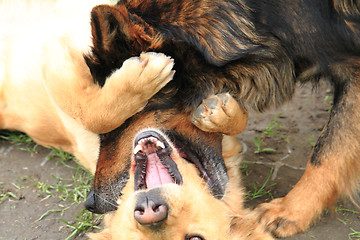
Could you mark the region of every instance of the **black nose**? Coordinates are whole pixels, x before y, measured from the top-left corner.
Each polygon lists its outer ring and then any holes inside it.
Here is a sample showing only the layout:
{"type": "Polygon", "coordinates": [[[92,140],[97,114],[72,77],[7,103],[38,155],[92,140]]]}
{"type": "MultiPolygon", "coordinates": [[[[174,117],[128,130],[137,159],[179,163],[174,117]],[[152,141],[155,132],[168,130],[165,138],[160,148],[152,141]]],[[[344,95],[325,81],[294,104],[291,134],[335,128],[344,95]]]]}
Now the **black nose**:
{"type": "Polygon", "coordinates": [[[153,230],[155,230],[161,227],[162,223],[167,219],[168,215],[168,207],[166,203],[160,199],[159,198],[155,198],[151,196],[142,196],[138,198],[134,212],[134,217],[137,222],[144,226],[148,227],[153,230]]]}
{"type": "Polygon", "coordinates": [[[95,193],[95,191],[93,190],[91,190],[88,195],[85,202],[85,208],[89,211],[94,213],[98,213],[96,206],[95,193]]]}

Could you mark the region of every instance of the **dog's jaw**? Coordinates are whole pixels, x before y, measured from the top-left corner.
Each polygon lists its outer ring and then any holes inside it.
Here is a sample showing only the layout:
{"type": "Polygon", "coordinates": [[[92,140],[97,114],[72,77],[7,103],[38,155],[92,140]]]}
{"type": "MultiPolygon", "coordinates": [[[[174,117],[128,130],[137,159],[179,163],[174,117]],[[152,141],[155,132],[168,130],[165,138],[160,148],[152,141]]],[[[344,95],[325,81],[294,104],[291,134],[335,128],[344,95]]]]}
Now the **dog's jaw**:
{"type": "Polygon", "coordinates": [[[177,167],[177,161],[180,159],[195,165],[199,172],[199,176],[207,183],[209,189],[216,198],[220,199],[224,196],[225,187],[228,182],[228,177],[227,172],[222,170],[214,159],[208,159],[215,157],[211,154],[207,155],[200,155],[192,150],[192,143],[177,137],[175,132],[169,131],[164,132],[156,128],[142,129],[134,139],[132,169],[135,177],[135,191],[158,186],[168,183],[182,184],[182,177],[177,167]],[[155,173],[149,169],[154,167],[155,173]],[[155,179],[149,177],[155,175],[155,179]]]}
{"type": "Polygon", "coordinates": [[[147,130],[142,132],[136,137],[134,146],[135,172],[135,191],[142,189],[150,189],[165,184],[173,183],[176,184],[182,184],[182,178],[176,164],[171,157],[172,152],[174,151],[171,145],[164,135],[158,132],[150,130],[150,131],[147,130]]]}

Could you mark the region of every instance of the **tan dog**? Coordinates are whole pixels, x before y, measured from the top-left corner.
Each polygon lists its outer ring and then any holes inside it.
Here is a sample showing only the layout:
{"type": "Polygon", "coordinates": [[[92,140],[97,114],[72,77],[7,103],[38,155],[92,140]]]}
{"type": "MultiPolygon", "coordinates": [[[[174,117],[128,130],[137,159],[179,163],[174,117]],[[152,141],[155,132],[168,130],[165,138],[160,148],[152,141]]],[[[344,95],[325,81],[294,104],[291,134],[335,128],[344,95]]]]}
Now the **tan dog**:
{"type": "Polygon", "coordinates": [[[39,144],[47,147],[52,146],[74,154],[84,166],[94,174],[100,146],[98,134],[109,131],[119,126],[128,118],[141,109],[150,98],[172,79],[174,72],[172,71],[173,61],[164,55],[147,53],[127,60],[106,79],[106,84],[101,87],[94,81],[84,59],[84,55],[90,51],[91,41],[90,16],[91,8],[97,4],[105,2],[100,0],[65,1],[27,1],[0,1],[0,85],[1,89],[0,102],[0,127],[4,129],[18,130],[26,133],[39,144]]]}
{"type": "MultiPolygon", "coordinates": [[[[199,175],[198,169],[192,164],[182,158],[176,148],[171,146],[173,153],[171,158],[176,163],[176,167],[172,165],[171,169],[179,182],[165,183],[164,176],[158,175],[162,177],[162,184],[155,187],[150,187],[146,176],[147,188],[142,190],[134,191],[135,186],[138,181],[136,170],[137,161],[133,161],[129,179],[123,190],[123,194],[118,201],[118,209],[112,214],[107,215],[106,222],[106,229],[99,233],[90,235],[91,240],[123,240],[127,239],[138,240],[215,240],[219,239],[234,240],[268,240],[273,239],[257,222],[256,218],[243,208],[243,192],[240,186],[240,178],[239,167],[241,158],[237,155],[239,148],[234,137],[224,137],[223,144],[225,161],[229,176],[224,197],[221,200],[214,198],[203,179],[199,175]]],[[[165,138],[165,134],[157,130],[151,130],[165,138]]],[[[149,163],[146,171],[149,175],[151,165],[149,163]]],[[[171,145],[170,141],[166,142],[171,145]]]]}

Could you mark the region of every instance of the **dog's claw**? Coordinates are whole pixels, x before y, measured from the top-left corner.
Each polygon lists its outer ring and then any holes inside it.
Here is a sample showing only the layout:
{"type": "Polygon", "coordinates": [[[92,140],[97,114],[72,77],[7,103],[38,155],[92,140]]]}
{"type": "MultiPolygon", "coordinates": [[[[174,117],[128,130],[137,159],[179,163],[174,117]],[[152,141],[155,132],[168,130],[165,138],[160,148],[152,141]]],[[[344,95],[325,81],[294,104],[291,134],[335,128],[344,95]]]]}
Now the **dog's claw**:
{"type": "Polygon", "coordinates": [[[220,98],[222,100],[220,97],[220,96],[219,94],[217,99],[216,97],[213,98],[209,98],[204,100],[205,104],[205,106],[209,109],[216,109],[217,106],[220,98]]]}
{"type": "Polygon", "coordinates": [[[239,133],[244,130],[247,123],[247,113],[242,110],[236,100],[228,93],[213,95],[203,100],[202,104],[195,110],[192,112],[191,119],[194,125],[201,129],[205,131],[212,132],[220,132],[225,134],[232,135],[239,133]]]}
{"type": "Polygon", "coordinates": [[[283,198],[279,198],[267,203],[261,204],[255,211],[257,212],[259,219],[260,224],[265,226],[267,230],[277,237],[288,237],[300,232],[305,231],[309,224],[307,220],[307,216],[304,216],[304,214],[294,213],[291,209],[287,209],[283,203],[283,198]]]}

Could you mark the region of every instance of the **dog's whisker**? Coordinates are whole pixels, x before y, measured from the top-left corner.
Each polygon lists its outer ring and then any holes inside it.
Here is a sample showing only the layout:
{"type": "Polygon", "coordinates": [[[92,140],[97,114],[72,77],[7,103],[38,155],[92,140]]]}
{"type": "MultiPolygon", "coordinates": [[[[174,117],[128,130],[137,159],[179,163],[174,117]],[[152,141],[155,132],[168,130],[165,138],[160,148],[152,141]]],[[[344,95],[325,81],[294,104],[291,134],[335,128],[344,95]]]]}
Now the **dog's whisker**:
{"type": "Polygon", "coordinates": [[[117,208],[117,205],[110,201],[105,198],[99,194],[95,193],[95,196],[100,198],[100,199],[106,203],[107,203],[112,206],[117,208]]]}
{"type": "Polygon", "coordinates": [[[201,179],[198,183],[198,184],[192,186],[191,192],[194,192],[195,193],[199,191],[201,189],[199,188],[206,189],[208,186],[205,185],[207,184],[203,185],[202,184],[202,183],[206,183],[206,180],[205,182],[204,177],[201,177],[201,179]]]}

